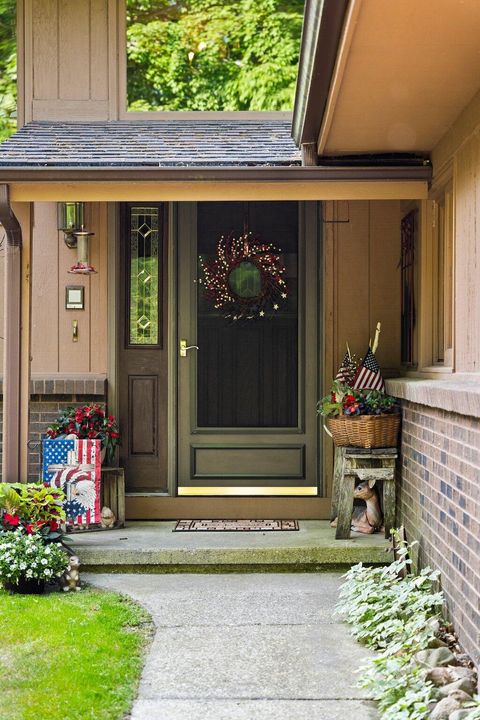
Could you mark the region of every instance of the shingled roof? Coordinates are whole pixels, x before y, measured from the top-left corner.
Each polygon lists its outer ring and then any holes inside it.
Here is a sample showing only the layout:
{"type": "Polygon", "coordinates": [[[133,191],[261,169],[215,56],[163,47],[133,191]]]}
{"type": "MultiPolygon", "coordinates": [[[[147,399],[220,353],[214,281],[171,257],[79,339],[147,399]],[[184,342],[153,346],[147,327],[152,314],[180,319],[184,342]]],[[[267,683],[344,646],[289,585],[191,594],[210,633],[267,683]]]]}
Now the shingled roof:
{"type": "Polygon", "coordinates": [[[289,120],[184,120],[84,122],[56,122],[38,121],[29,123],[10,138],[0,145],[0,167],[10,168],[21,167],[26,168],[45,167],[56,168],[79,167],[106,168],[111,167],[187,167],[284,166],[301,166],[300,153],[290,136],[291,125],[289,120]]]}

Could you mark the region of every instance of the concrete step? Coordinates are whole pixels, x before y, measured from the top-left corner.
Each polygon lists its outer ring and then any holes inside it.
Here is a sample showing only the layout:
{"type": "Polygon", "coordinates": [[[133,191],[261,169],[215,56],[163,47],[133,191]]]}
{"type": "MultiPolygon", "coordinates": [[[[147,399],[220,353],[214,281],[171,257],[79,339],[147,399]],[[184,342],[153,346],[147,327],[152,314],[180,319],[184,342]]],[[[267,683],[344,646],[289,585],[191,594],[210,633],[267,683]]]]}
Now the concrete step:
{"type": "Polygon", "coordinates": [[[389,544],[381,534],[363,535],[353,533],[349,540],[335,540],[334,531],[327,521],[299,521],[299,531],[273,532],[208,532],[178,533],[172,532],[176,522],[136,522],[128,522],[127,528],[104,531],[87,531],[70,536],[72,548],[80,558],[83,570],[94,572],[127,572],[150,573],[185,572],[304,572],[345,568],[360,562],[367,564],[385,564],[391,561],[391,556],[388,552],[389,544]]]}

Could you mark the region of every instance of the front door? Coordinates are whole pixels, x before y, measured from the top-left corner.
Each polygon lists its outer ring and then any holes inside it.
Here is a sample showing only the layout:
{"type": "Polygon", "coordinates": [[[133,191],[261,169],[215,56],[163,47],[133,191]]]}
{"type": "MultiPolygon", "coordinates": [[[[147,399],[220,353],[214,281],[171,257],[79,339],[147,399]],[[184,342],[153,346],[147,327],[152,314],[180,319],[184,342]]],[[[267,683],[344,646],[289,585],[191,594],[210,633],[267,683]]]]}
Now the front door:
{"type": "Polygon", "coordinates": [[[320,296],[319,287],[317,207],[315,203],[279,202],[201,202],[180,204],[178,208],[178,495],[317,495],[319,462],[318,421],[317,417],[320,296]]]}

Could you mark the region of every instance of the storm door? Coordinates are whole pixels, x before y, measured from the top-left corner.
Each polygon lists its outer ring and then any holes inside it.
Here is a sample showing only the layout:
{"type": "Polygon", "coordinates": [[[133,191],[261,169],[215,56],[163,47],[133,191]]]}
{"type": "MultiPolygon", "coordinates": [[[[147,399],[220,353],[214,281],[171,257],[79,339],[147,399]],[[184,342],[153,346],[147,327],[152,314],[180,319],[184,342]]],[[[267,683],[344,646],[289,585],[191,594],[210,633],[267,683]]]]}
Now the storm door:
{"type": "Polygon", "coordinates": [[[318,367],[318,322],[319,318],[316,205],[292,202],[202,202],[195,204],[180,204],[178,214],[178,494],[183,495],[317,495],[318,425],[316,412],[318,367]]]}
{"type": "Polygon", "coordinates": [[[127,490],[131,492],[167,492],[167,419],[166,266],[165,205],[152,203],[129,203],[121,206],[121,257],[119,357],[119,411],[122,435],[120,462],[126,471],[127,490]]]}

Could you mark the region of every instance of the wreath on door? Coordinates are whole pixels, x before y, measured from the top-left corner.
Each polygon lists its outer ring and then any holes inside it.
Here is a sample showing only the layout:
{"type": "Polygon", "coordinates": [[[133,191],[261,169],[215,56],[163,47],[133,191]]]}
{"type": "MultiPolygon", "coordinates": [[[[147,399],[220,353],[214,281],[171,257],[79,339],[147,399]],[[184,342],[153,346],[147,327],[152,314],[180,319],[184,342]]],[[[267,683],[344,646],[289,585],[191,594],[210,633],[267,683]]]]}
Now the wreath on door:
{"type": "Polygon", "coordinates": [[[217,244],[215,257],[205,259],[200,255],[199,261],[203,276],[198,282],[203,285],[205,296],[215,309],[225,311],[225,317],[234,321],[261,318],[276,313],[287,299],[287,287],[285,279],[285,266],[281,256],[281,250],[273,245],[264,243],[247,233],[237,238],[231,236],[227,238],[222,236],[217,244]]]}

